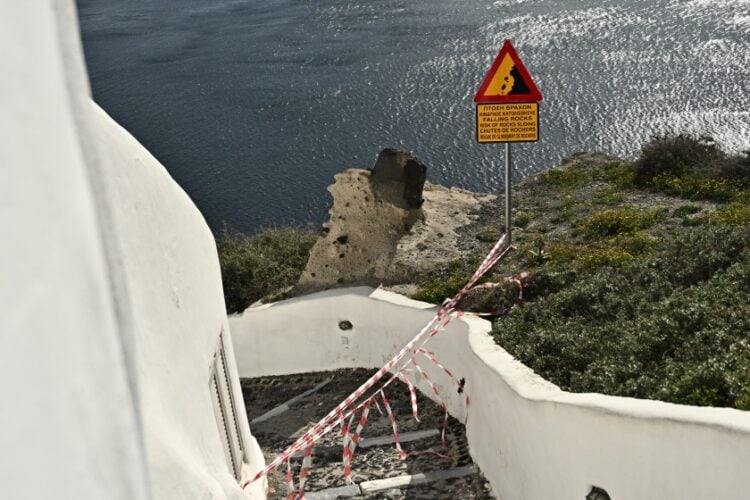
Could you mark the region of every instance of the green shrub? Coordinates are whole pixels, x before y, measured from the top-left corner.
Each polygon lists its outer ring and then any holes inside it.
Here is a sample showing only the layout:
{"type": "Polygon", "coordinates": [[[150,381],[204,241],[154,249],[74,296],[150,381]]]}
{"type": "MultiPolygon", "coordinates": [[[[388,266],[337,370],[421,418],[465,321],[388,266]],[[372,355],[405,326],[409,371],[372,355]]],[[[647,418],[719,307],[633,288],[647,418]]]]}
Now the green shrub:
{"type": "Polygon", "coordinates": [[[607,246],[601,247],[588,246],[583,248],[578,260],[579,265],[586,269],[590,269],[605,266],[616,266],[621,264],[634,258],[632,254],[621,248],[607,246]]]}
{"type": "Polygon", "coordinates": [[[456,259],[451,261],[432,272],[431,277],[420,285],[420,289],[411,297],[415,299],[436,304],[440,304],[447,298],[453,297],[456,293],[464,287],[480,263],[480,257],[476,254],[463,259],[456,259]]]}
{"type": "Polygon", "coordinates": [[[720,209],[717,213],[715,218],[717,222],[732,225],[750,225],[750,204],[747,204],[739,202],[734,202],[728,204],[720,209]]]}
{"type": "Polygon", "coordinates": [[[614,236],[621,234],[633,233],[633,232],[651,227],[657,220],[659,213],[658,209],[644,210],[634,207],[623,207],[616,209],[610,209],[594,214],[584,221],[583,226],[583,230],[590,238],[614,236]]]}
{"type": "Polygon", "coordinates": [[[611,245],[624,251],[634,256],[640,256],[649,253],[656,245],[660,240],[645,231],[639,231],[631,234],[622,234],[616,237],[612,240],[611,245]]]}
{"type": "Polygon", "coordinates": [[[527,227],[531,221],[532,215],[526,212],[519,212],[515,214],[513,221],[514,226],[518,227],[523,229],[527,227]]]}
{"type": "Polygon", "coordinates": [[[733,199],[738,194],[738,185],[729,179],[709,177],[703,177],[688,175],[681,177],[662,174],[651,179],[651,187],[668,195],[694,200],[711,200],[723,202],[733,199]]]}
{"type": "Polygon", "coordinates": [[[641,185],[658,176],[679,177],[700,169],[713,171],[727,157],[717,146],[711,138],[706,137],[696,138],[686,134],[681,134],[674,136],[664,135],[655,137],[642,148],[640,157],[635,164],[635,183],[641,185]]]}
{"type": "Polygon", "coordinates": [[[577,257],[578,249],[576,245],[568,243],[559,243],[549,246],[548,254],[550,258],[550,262],[556,265],[560,265],[567,264],[574,261],[577,257]]]}
{"type": "Polygon", "coordinates": [[[558,211],[556,216],[550,219],[550,223],[557,224],[569,222],[572,220],[573,216],[572,210],[569,208],[563,208],[558,211]]]}
{"type": "Polygon", "coordinates": [[[719,175],[728,179],[736,181],[743,187],[750,185],[750,150],[746,150],[740,155],[727,158],[727,160],[721,164],[719,175]]]}
{"type": "Polygon", "coordinates": [[[616,205],[620,203],[624,200],[625,196],[617,187],[612,187],[599,192],[594,195],[594,203],[601,205],[616,205]]]}
{"type": "Polygon", "coordinates": [[[682,134],[675,136],[659,136],[642,148],[641,156],[635,163],[635,184],[671,195],[696,200],[711,200],[723,202],[739,199],[750,184],[750,151],[738,156],[728,156],[709,138],[696,138],[682,134]]]}
{"type": "Polygon", "coordinates": [[[546,248],[547,244],[546,239],[543,235],[535,236],[532,241],[527,241],[520,245],[519,249],[519,253],[526,265],[534,267],[543,265],[550,260],[550,256],[546,248]]]}
{"type": "Polygon", "coordinates": [[[675,208],[672,213],[673,217],[682,218],[702,211],[702,207],[695,205],[682,205],[682,206],[675,208]]]}
{"type": "Polygon", "coordinates": [[[496,242],[499,238],[501,234],[499,230],[490,226],[482,228],[476,236],[478,240],[483,242],[492,243],[496,242]]]}
{"type": "Polygon", "coordinates": [[[750,325],[750,229],[746,226],[710,226],[705,229],[689,231],[659,245],[653,258],[624,261],[620,266],[588,271],[541,272],[528,280],[525,289],[526,305],[497,320],[493,331],[497,342],[512,354],[544,377],[565,389],[577,392],[595,392],[697,405],[728,406],[750,410],[750,350],[747,337],[750,325]]]}
{"type": "Polygon", "coordinates": [[[456,295],[466,284],[471,277],[467,275],[461,276],[456,275],[443,279],[434,279],[421,285],[419,290],[412,296],[413,299],[440,305],[446,298],[450,298],[456,295]]]}
{"type": "Polygon", "coordinates": [[[703,225],[709,223],[709,217],[705,215],[690,218],[688,217],[683,218],[681,222],[683,226],[694,227],[703,225]]]}
{"type": "Polygon", "coordinates": [[[747,385],[736,400],[734,406],[738,409],[744,410],[746,411],[750,411],[750,385],[747,385]]]}
{"type": "Polygon", "coordinates": [[[217,241],[227,313],[241,312],[254,302],[271,293],[279,291],[296,283],[306,264],[309,252],[318,237],[312,231],[294,228],[266,229],[254,235],[247,235],[228,231],[225,227],[217,241]]]}
{"type": "Polygon", "coordinates": [[[630,189],[635,187],[636,173],[636,169],[634,163],[620,162],[614,162],[604,166],[600,172],[599,178],[608,182],[618,189],[630,189]]]}
{"type": "Polygon", "coordinates": [[[540,175],[541,180],[546,184],[554,187],[571,189],[585,184],[588,180],[586,173],[580,170],[569,168],[558,168],[556,169],[550,169],[543,172],[540,175]]]}

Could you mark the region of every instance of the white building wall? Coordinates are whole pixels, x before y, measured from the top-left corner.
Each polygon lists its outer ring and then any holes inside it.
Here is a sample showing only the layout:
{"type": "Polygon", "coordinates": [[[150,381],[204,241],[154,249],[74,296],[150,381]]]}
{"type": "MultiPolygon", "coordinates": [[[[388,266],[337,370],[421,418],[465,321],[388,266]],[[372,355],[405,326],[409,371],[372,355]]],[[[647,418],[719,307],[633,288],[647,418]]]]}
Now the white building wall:
{"type": "MultiPolygon", "coordinates": [[[[615,500],[674,499],[746,499],[750,490],[750,413],[731,409],[690,407],[654,401],[589,394],[570,394],[547,382],[495,344],[489,334],[490,322],[475,318],[457,320],[427,344],[441,362],[466,381],[466,388],[472,399],[467,431],[471,454],[492,485],[497,497],[503,500],[583,499],[593,485],[603,487],[615,500]]],[[[327,291],[274,304],[250,308],[240,316],[230,318],[240,376],[247,377],[351,367],[379,367],[413,337],[432,317],[436,309],[391,293],[362,287],[327,291]],[[341,331],[337,325],[343,319],[353,323],[353,330],[341,331]],[[261,345],[269,352],[278,353],[272,358],[262,354],[261,345]]],[[[421,364],[446,396],[451,413],[461,420],[465,414],[463,401],[445,375],[427,362],[421,364]]],[[[432,392],[420,382],[422,392],[429,396],[432,392]]]]}
{"type": "Polygon", "coordinates": [[[68,64],[79,56],[70,52],[75,18],[51,1],[0,2],[0,207],[0,419],[0,497],[11,499],[45,498],[78,499],[108,498],[119,499],[149,498],[145,456],[140,436],[135,394],[129,378],[107,259],[83,148],[84,137],[77,126],[77,103],[67,72],[78,69],[68,64]]]}
{"type": "MultiPolygon", "coordinates": [[[[0,3],[0,157],[0,337],[0,498],[139,499],[245,498],[226,463],[209,393],[210,365],[222,330],[224,334],[238,416],[245,416],[228,329],[214,239],[200,213],[164,169],[142,146],[91,102],[72,0],[38,0],[0,3]]],[[[263,458],[244,417],[239,419],[247,456],[246,476],[263,466],[263,458]]],[[[262,480],[250,487],[250,497],[264,498],[262,480]]]]}
{"type": "MultiPolygon", "coordinates": [[[[153,493],[156,498],[240,498],[242,494],[227,466],[210,400],[209,381],[211,366],[220,333],[225,332],[227,356],[234,379],[238,383],[225,310],[218,258],[214,238],[198,210],[153,156],[100,109],[92,105],[93,141],[98,144],[102,162],[106,165],[112,190],[106,194],[122,253],[118,273],[124,275],[129,291],[135,337],[135,355],[145,441],[152,472],[153,493]]],[[[244,443],[253,460],[253,471],[263,467],[263,458],[253,437],[244,443]]],[[[239,417],[246,415],[239,384],[235,383],[234,399],[239,417]]],[[[244,436],[250,436],[247,418],[239,418],[244,436]]],[[[254,489],[262,489],[262,482],[258,482],[254,489]]]]}

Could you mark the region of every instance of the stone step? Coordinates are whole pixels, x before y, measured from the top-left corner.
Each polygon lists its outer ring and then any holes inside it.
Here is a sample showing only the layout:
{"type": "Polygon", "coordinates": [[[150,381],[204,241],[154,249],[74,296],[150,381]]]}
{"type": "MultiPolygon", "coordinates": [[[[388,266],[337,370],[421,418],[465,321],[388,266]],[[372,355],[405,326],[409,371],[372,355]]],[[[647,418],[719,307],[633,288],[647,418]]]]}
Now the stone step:
{"type": "MultiPolygon", "coordinates": [[[[388,415],[376,411],[371,413],[353,461],[352,478],[358,483],[344,486],[341,439],[337,429],[316,444],[311,468],[305,487],[307,500],[324,500],[338,498],[362,499],[389,498],[401,500],[420,497],[435,500],[453,500],[458,499],[493,500],[492,491],[479,469],[470,465],[471,459],[463,427],[460,422],[451,418],[448,425],[446,459],[427,454],[400,460],[394,448],[394,439],[388,415]]],[[[328,410],[357,388],[372,374],[372,370],[337,370],[326,373],[313,373],[308,380],[301,374],[244,380],[243,391],[266,404],[261,411],[265,413],[256,419],[252,427],[268,461],[274,459],[283,449],[309,429],[328,410]]],[[[408,449],[421,450],[438,448],[445,410],[430,399],[420,395],[420,420],[415,422],[411,416],[412,410],[409,388],[400,381],[395,381],[389,393],[390,406],[399,423],[400,441],[408,449]]],[[[269,475],[270,498],[276,500],[286,492],[285,467],[269,475]]],[[[293,459],[294,479],[298,487],[302,452],[293,459]]]]}
{"type": "MultiPolygon", "coordinates": [[[[364,449],[377,446],[386,446],[396,443],[393,434],[380,436],[371,438],[363,438],[358,445],[357,449],[364,449]]],[[[424,439],[440,435],[440,431],[436,429],[407,432],[399,435],[401,444],[424,439]]],[[[313,447],[313,456],[328,456],[342,453],[342,446],[327,446],[325,447],[313,447]]],[[[290,458],[303,458],[304,452],[297,452],[290,458]]]]}
{"type": "Polygon", "coordinates": [[[259,423],[284,413],[290,409],[292,405],[309,396],[326,386],[334,379],[332,378],[328,378],[314,387],[294,397],[278,406],[259,416],[251,420],[251,424],[259,423]]]}
{"type": "Polygon", "coordinates": [[[353,484],[354,485],[349,485],[322,490],[315,492],[305,492],[305,500],[334,500],[338,498],[347,498],[361,495],[362,493],[359,485],[353,484]]]}
{"type": "Polygon", "coordinates": [[[360,483],[359,486],[362,493],[373,493],[379,491],[395,488],[402,488],[408,486],[414,486],[447,479],[451,479],[476,474],[477,468],[474,464],[466,465],[466,466],[443,470],[438,470],[429,472],[410,475],[406,475],[383,479],[367,481],[360,483]]]}
{"type": "Polygon", "coordinates": [[[324,500],[351,497],[379,492],[384,490],[422,485],[437,481],[462,477],[477,473],[477,468],[473,463],[462,467],[401,476],[377,480],[365,481],[359,484],[350,485],[322,490],[315,492],[306,492],[304,497],[308,500],[324,500]]]}

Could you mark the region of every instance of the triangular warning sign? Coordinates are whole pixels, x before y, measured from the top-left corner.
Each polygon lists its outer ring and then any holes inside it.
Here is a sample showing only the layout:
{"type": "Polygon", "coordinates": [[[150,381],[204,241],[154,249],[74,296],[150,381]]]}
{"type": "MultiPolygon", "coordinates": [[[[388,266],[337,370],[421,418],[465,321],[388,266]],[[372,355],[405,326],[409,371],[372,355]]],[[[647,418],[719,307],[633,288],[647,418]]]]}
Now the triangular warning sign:
{"type": "Polygon", "coordinates": [[[503,46],[474,98],[474,102],[481,103],[528,102],[541,101],[543,97],[517,54],[510,40],[505,40],[503,46]]]}

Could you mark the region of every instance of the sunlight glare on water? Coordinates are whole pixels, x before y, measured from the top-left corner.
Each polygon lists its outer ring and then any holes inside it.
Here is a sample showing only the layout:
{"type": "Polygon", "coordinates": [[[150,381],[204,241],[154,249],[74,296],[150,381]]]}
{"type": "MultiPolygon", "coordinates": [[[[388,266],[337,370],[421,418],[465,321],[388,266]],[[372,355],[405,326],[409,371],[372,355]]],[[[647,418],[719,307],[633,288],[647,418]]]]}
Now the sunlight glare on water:
{"type": "Polygon", "coordinates": [[[750,0],[370,0],[366,1],[232,0],[209,2],[198,0],[78,0],[85,51],[95,99],[155,154],[194,200],[215,231],[223,224],[248,232],[261,226],[322,222],[331,199],[325,189],[337,171],[351,167],[369,167],[382,147],[399,147],[411,151],[427,164],[429,181],[480,191],[501,189],[502,145],[475,144],[473,95],[505,38],[511,38],[545,98],[541,107],[541,138],[538,143],[514,145],[516,178],[558,164],[563,157],[582,149],[632,158],[651,135],[671,131],[713,136],[728,152],[750,149],[750,0]]]}

